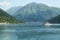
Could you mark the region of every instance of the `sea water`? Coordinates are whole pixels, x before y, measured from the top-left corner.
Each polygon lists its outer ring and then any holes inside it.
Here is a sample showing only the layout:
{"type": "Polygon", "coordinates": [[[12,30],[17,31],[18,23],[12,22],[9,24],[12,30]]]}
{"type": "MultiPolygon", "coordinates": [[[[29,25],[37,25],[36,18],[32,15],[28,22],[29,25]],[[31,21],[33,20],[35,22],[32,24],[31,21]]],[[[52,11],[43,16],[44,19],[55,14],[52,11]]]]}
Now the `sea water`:
{"type": "Polygon", "coordinates": [[[30,25],[20,24],[7,24],[9,25],[3,24],[5,25],[0,25],[0,40],[60,40],[60,26],[59,25],[55,26],[57,25],[50,26],[38,25],[34,25],[28,24],[30,25]]]}

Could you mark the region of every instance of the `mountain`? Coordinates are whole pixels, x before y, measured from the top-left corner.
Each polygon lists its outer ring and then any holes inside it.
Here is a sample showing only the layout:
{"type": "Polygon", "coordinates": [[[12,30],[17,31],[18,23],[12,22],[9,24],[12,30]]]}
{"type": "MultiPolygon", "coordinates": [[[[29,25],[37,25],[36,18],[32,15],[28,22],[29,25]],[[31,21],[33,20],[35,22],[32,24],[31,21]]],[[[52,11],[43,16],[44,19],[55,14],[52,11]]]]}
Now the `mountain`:
{"type": "Polygon", "coordinates": [[[14,15],[16,11],[20,9],[22,6],[17,6],[19,7],[13,7],[9,8],[6,12],[10,14],[10,15],[14,15]]]}
{"type": "Polygon", "coordinates": [[[47,21],[47,22],[52,23],[60,23],[60,15],[59,15],[55,17],[54,17],[47,21]]]}
{"type": "Polygon", "coordinates": [[[10,15],[6,12],[1,9],[0,10],[0,23],[20,23],[23,22],[16,19],[10,15]]]}
{"type": "Polygon", "coordinates": [[[49,19],[58,15],[59,13],[58,14],[55,10],[54,12],[55,9],[44,4],[40,4],[32,2],[33,3],[30,3],[26,5],[20,9],[14,14],[17,14],[13,16],[16,17],[16,18],[25,22],[44,22],[49,19]]]}

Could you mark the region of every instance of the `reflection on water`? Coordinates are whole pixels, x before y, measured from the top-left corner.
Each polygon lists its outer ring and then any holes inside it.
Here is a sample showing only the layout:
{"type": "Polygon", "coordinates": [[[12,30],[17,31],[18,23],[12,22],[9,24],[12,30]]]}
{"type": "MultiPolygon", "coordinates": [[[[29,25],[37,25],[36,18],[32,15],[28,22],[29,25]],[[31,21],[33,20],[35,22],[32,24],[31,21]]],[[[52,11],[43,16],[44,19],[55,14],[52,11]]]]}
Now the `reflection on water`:
{"type": "Polygon", "coordinates": [[[41,25],[27,25],[15,24],[12,24],[8,25],[0,25],[0,40],[60,40],[60,26],[49,26],[49,27],[41,25]]]}

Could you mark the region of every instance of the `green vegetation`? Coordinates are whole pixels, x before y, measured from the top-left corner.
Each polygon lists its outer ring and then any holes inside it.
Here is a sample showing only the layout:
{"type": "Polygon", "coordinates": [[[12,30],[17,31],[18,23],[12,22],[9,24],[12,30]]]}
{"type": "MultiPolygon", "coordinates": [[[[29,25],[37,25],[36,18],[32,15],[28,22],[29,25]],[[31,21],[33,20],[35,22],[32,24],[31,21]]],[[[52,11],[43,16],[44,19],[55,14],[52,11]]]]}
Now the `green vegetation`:
{"type": "Polygon", "coordinates": [[[53,23],[60,23],[60,15],[57,16],[52,18],[53,19],[48,20],[48,22],[53,23]]]}
{"type": "Polygon", "coordinates": [[[0,10],[0,23],[21,23],[23,22],[16,19],[7,13],[1,9],[0,10]]]}

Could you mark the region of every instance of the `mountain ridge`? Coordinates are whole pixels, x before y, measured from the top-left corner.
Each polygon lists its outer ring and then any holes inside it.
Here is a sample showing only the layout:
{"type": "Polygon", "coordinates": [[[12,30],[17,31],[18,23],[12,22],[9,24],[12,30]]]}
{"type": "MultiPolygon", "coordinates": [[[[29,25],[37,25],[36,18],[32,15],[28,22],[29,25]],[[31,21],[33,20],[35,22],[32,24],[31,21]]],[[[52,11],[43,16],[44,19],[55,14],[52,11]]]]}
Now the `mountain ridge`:
{"type": "Polygon", "coordinates": [[[21,8],[23,7],[21,6],[15,6],[17,7],[12,7],[5,11],[9,14],[12,15],[14,15],[16,11],[17,11],[21,8]]]}
{"type": "Polygon", "coordinates": [[[59,15],[55,17],[54,17],[47,21],[47,22],[52,23],[60,23],[60,15],[59,15]]]}
{"type": "Polygon", "coordinates": [[[44,5],[33,3],[29,3],[31,4],[28,4],[20,9],[15,13],[18,14],[14,16],[18,19],[24,20],[22,21],[28,22],[35,21],[33,22],[38,21],[42,22],[47,20],[51,18],[52,17],[57,16],[53,14],[58,14],[52,10],[51,7],[44,5]]]}
{"type": "Polygon", "coordinates": [[[60,14],[60,8],[51,7],[41,3],[41,4],[33,2],[31,3],[30,3],[18,9],[12,16],[14,16],[16,19],[21,20],[25,22],[44,22],[60,14]]]}
{"type": "Polygon", "coordinates": [[[6,12],[0,8],[0,23],[22,23],[22,21],[20,21],[10,15],[6,12]]]}

